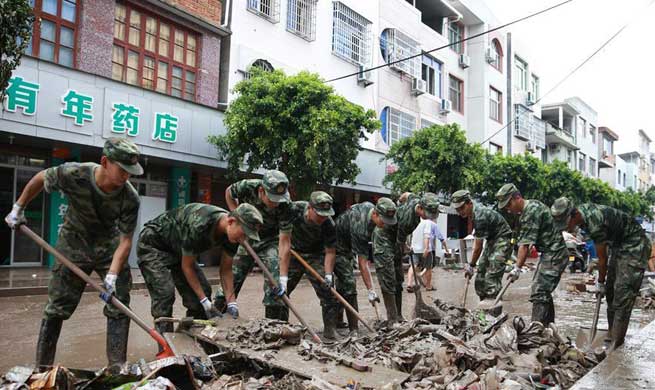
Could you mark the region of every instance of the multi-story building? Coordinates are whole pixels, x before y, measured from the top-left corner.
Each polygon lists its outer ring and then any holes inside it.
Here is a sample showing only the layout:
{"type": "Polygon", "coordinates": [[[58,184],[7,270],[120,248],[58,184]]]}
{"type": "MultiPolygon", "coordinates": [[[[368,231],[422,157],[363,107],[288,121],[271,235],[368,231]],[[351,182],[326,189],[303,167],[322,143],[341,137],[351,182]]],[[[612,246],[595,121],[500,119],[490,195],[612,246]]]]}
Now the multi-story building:
{"type": "MultiPolygon", "coordinates": [[[[0,181],[1,185],[0,210],[9,210],[28,180],[39,170],[66,161],[99,161],[103,144],[111,136],[127,137],[140,145],[145,174],[131,180],[141,196],[140,224],[167,208],[191,201],[220,202],[225,185],[219,181],[224,163],[216,159],[216,150],[205,141],[208,135],[224,132],[222,113],[217,108],[221,80],[218,59],[222,40],[231,33],[221,23],[221,4],[219,0],[192,1],[128,0],[124,1],[44,0],[32,2],[36,18],[32,39],[20,66],[12,74],[0,119],[0,181]]],[[[26,212],[30,228],[54,244],[66,210],[67,200],[59,193],[41,195],[31,202],[26,212]]],[[[0,227],[0,266],[42,265],[46,261],[41,249],[24,236],[0,227]]]]}
{"type": "Polygon", "coordinates": [[[635,151],[636,152],[629,152],[620,154],[619,156],[625,163],[625,168],[626,180],[624,180],[624,185],[625,189],[631,189],[635,191],[639,191],[639,167],[641,159],[639,153],[635,151]]]}
{"type": "Polygon", "coordinates": [[[650,146],[651,140],[644,130],[640,129],[638,132],[639,142],[637,151],[634,151],[620,154],[620,157],[624,159],[629,166],[628,168],[627,187],[634,189],[636,191],[647,191],[652,184],[651,177],[654,169],[653,166],[653,157],[650,151],[650,146]]]}
{"type": "Polygon", "coordinates": [[[627,176],[625,162],[622,158],[615,154],[615,147],[614,143],[619,140],[619,135],[607,127],[598,127],[598,168],[599,178],[607,183],[614,188],[620,190],[624,190],[627,176]]]}

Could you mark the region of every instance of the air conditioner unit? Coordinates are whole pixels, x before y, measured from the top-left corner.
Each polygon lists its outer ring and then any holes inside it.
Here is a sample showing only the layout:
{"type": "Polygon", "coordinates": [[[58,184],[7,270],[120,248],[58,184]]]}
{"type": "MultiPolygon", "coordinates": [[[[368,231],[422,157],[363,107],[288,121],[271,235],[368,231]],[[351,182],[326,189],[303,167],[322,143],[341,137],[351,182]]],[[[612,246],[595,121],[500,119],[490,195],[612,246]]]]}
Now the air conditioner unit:
{"type": "Polygon", "coordinates": [[[528,106],[533,105],[535,104],[535,100],[536,100],[534,95],[533,92],[529,91],[527,94],[527,97],[526,102],[528,106]]]}
{"type": "Polygon", "coordinates": [[[527,151],[534,152],[536,150],[534,142],[528,141],[526,145],[526,149],[527,151]]]}
{"type": "Polygon", "coordinates": [[[373,79],[372,78],[372,73],[370,70],[366,70],[366,69],[363,65],[359,65],[359,72],[357,76],[357,81],[358,85],[362,85],[366,87],[374,83],[373,79]]]}
{"type": "Polygon", "coordinates": [[[425,93],[426,91],[427,86],[426,81],[421,79],[416,78],[412,78],[412,89],[411,91],[413,95],[417,96],[425,93]]]}
{"type": "Polygon", "coordinates": [[[470,58],[468,55],[462,54],[461,54],[459,58],[459,66],[464,69],[468,68],[470,65],[470,58]]]}
{"type": "Polygon", "coordinates": [[[452,111],[452,104],[450,100],[446,99],[442,99],[441,102],[440,113],[442,114],[446,114],[452,111]]]}
{"type": "Polygon", "coordinates": [[[496,65],[496,61],[497,59],[495,50],[491,47],[488,47],[486,50],[486,56],[485,54],[486,60],[489,64],[491,64],[496,65]]]}

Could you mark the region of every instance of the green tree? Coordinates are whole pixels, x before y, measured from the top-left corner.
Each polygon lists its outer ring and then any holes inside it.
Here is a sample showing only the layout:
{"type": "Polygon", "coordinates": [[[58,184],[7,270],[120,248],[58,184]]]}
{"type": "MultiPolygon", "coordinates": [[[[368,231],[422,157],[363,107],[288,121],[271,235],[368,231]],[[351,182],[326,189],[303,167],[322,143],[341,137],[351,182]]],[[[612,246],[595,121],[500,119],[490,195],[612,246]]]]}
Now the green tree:
{"type": "Polygon", "coordinates": [[[436,125],[418,130],[409,137],[396,142],[392,145],[386,157],[391,162],[397,167],[396,171],[387,175],[384,180],[385,184],[391,184],[394,192],[412,191],[416,192],[425,191],[451,193],[459,189],[476,183],[479,179],[479,170],[483,166],[484,152],[478,144],[469,144],[464,133],[456,123],[446,125],[436,125]]]}
{"type": "Polygon", "coordinates": [[[476,185],[469,189],[485,204],[493,204],[495,201],[495,194],[505,183],[514,183],[524,196],[529,197],[538,197],[544,184],[544,165],[540,160],[529,154],[510,156],[505,156],[501,154],[485,155],[485,162],[480,172],[480,180],[476,185]]]}
{"type": "Polygon", "coordinates": [[[17,68],[20,63],[21,58],[31,38],[34,17],[32,9],[27,0],[0,0],[0,25],[3,27],[0,30],[0,46],[2,49],[2,53],[0,61],[0,104],[4,99],[6,90],[13,70],[17,68]]]}
{"type": "Polygon", "coordinates": [[[249,173],[258,168],[279,169],[287,174],[298,198],[303,199],[318,185],[329,185],[347,182],[353,183],[360,170],[354,161],[360,150],[359,142],[366,132],[371,132],[381,126],[373,110],[366,110],[339,95],[316,74],[304,72],[288,76],[279,70],[268,72],[252,67],[252,76],[236,85],[235,92],[238,96],[230,105],[226,112],[225,119],[228,134],[209,137],[209,141],[217,146],[220,155],[228,161],[229,177],[237,178],[245,159],[245,170],[249,173]]]}

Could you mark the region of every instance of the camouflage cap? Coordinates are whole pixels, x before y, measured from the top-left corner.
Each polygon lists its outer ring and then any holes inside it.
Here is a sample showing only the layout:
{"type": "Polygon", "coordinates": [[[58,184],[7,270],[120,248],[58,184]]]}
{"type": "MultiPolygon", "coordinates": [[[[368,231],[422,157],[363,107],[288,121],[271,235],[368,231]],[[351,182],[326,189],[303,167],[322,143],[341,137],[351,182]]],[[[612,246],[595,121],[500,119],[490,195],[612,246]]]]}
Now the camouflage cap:
{"type": "Polygon", "coordinates": [[[496,198],[498,202],[498,207],[500,211],[505,208],[509,202],[511,198],[514,193],[518,192],[517,187],[513,183],[509,183],[504,185],[500,188],[496,194],[496,198]]]}
{"type": "Polygon", "coordinates": [[[311,205],[318,215],[326,217],[333,216],[335,213],[333,209],[332,210],[333,199],[330,195],[323,191],[316,191],[311,193],[310,198],[310,203],[311,205]]]}
{"type": "Polygon", "coordinates": [[[246,203],[242,203],[231,213],[240,223],[243,230],[250,241],[259,241],[260,239],[258,232],[263,224],[263,218],[259,210],[253,205],[246,203]]]}
{"type": "Polygon", "coordinates": [[[451,199],[451,207],[457,209],[463,205],[466,203],[464,202],[471,200],[470,192],[467,190],[459,190],[452,194],[451,199]]]}
{"type": "Polygon", "coordinates": [[[553,217],[554,223],[556,230],[565,230],[568,224],[570,214],[573,207],[573,203],[566,197],[561,197],[556,199],[550,209],[553,217]]]}
{"type": "Polygon", "coordinates": [[[143,169],[138,161],[140,154],[139,150],[136,144],[124,138],[109,138],[105,143],[103,149],[103,155],[120,166],[124,170],[132,175],[143,175],[143,169]]]}
{"type": "Polygon", "coordinates": [[[438,217],[440,210],[440,202],[437,195],[431,192],[425,192],[421,197],[419,201],[419,205],[425,210],[426,218],[430,219],[434,219],[438,217]]]}
{"type": "Polygon", "coordinates": [[[291,201],[288,191],[289,182],[287,176],[283,172],[276,170],[268,170],[264,175],[262,180],[264,189],[265,189],[267,197],[273,202],[278,203],[287,203],[291,201]]]}
{"type": "Polygon", "coordinates": [[[397,210],[395,203],[389,198],[385,197],[381,197],[377,202],[375,208],[376,211],[386,226],[387,225],[395,225],[397,222],[396,212],[397,210]]]}

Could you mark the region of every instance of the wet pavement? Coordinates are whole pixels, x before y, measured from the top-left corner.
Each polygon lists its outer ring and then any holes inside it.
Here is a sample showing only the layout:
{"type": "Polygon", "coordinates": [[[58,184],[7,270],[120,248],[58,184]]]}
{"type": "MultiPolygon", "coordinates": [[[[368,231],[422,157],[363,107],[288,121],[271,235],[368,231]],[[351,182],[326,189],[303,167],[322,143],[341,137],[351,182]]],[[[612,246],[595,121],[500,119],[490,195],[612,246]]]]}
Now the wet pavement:
{"type": "MultiPolygon", "coordinates": [[[[56,361],[68,367],[96,369],[105,365],[105,319],[102,313],[102,305],[95,293],[86,293],[74,315],[64,325],[58,347],[56,361]]],[[[0,328],[4,333],[0,340],[0,372],[5,372],[13,366],[33,363],[37,335],[43,309],[47,298],[42,296],[0,297],[0,328]]],[[[574,293],[567,291],[568,282],[580,278],[580,274],[571,275],[566,272],[555,295],[557,318],[556,322],[561,334],[575,339],[579,327],[590,325],[593,311],[593,295],[589,293],[574,293]]],[[[460,305],[464,288],[463,272],[435,268],[434,281],[437,291],[423,292],[425,302],[431,302],[434,297],[460,305]]],[[[522,274],[518,282],[510,287],[504,297],[504,310],[511,315],[521,315],[529,319],[532,305],[527,301],[529,296],[532,272],[522,274]]],[[[261,289],[263,280],[260,274],[252,274],[246,281],[239,299],[241,316],[247,318],[261,318],[264,314],[261,289]]],[[[291,297],[311,327],[321,329],[320,311],[316,310],[318,301],[308,281],[303,280],[291,297]]],[[[141,358],[152,359],[156,351],[155,343],[138,327],[132,323],[128,353],[130,362],[141,358]]],[[[152,320],[149,308],[150,300],[146,290],[132,291],[132,309],[150,324],[152,320]]],[[[639,329],[655,319],[655,311],[634,310],[629,335],[633,334],[639,329]]],[[[366,300],[366,292],[358,275],[359,301],[360,311],[365,319],[375,320],[375,311],[366,300]]],[[[404,293],[403,314],[408,319],[414,306],[414,294],[404,293]]],[[[468,291],[467,308],[475,308],[479,303],[472,284],[468,291]]],[[[174,311],[175,316],[184,316],[184,309],[178,296],[174,311]]],[[[604,304],[599,323],[601,328],[607,326],[604,304]]],[[[214,269],[206,269],[209,277],[213,277],[214,269]]],[[[385,317],[384,308],[380,305],[380,315],[385,317]]]]}

